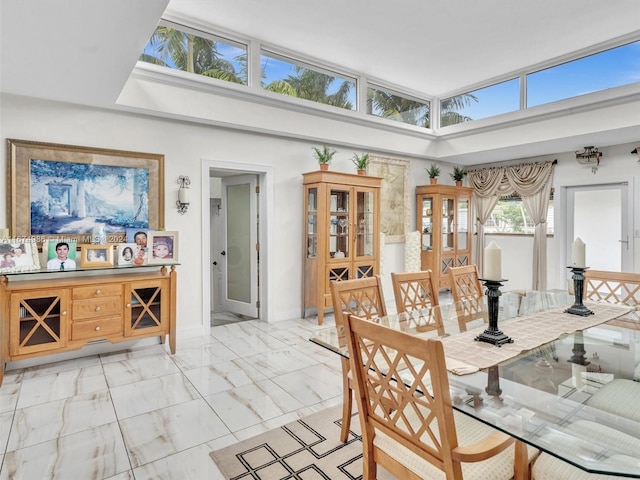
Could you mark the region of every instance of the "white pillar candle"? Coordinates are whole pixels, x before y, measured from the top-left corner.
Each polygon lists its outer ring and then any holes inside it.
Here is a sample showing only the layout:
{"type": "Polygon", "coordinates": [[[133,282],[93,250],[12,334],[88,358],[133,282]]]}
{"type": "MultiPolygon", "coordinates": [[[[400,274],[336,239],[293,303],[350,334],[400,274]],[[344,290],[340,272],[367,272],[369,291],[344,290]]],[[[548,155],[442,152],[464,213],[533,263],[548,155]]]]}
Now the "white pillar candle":
{"type": "Polygon", "coordinates": [[[186,188],[180,188],[179,191],[179,202],[182,204],[189,204],[189,190],[186,188]]]}
{"type": "Polygon", "coordinates": [[[573,267],[577,267],[582,268],[586,267],[586,254],[585,245],[578,236],[572,244],[572,257],[571,259],[573,267]]]}
{"type": "Polygon", "coordinates": [[[495,241],[491,241],[484,251],[484,273],[483,277],[488,280],[493,280],[495,281],[502,280],[501,267],[501,249],[495,241]]]}

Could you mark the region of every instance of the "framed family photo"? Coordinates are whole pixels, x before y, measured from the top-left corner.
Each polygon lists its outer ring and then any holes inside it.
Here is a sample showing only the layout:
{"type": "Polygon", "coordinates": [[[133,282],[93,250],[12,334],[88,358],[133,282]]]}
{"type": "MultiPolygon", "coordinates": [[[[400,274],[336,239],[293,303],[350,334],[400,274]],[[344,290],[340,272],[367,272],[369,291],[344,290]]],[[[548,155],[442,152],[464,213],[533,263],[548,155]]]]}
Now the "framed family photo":
{"type": "Polygon", "coordinates": [[[58,240],[48,240],[43,243],[43,250],[46,254],[47,261],[46,266],[47,270],[70,270],[75,269],[77,265],[76,261],[77,245],[75,241],[69,241],[65,239],[58,240]]]}
{"type": "Polygon", "coordinates": [[[164,155],[8,139],[9,169],[9,218],[11,234],[15,237],[33,237],[39,242],[49,238],[62,238],[74,240],[78,243],[91,243],[94,228],[104,229],[108,243],[125,243],[125,228],[156,229],[164,228],[164,155]]]}
{"type": "Polygon", "coordinates": [[[113,251],[113,245],[109,244],[83,244],[80,245],[81,265],[84,268],[101,267],[108,267],[114,265],[113,251]]]}
{"type": "Polygon", "coordinates": [[[148,234],[148,239],[149,253],[148,260],[149,264],[154,264],[177,263],[178,259],[178,231],[150,231],[148,234]]]}
{"type": "Polygon", "coordinates": [[[120,266],[132,265],[135,253],[137,247],[135,243],[123,243],[117,245],[116,264],[120,266]]]}
{"type": "Polygon", "coordinates": [[[29,241],[18,239],[2,239],[0,242],[0,273],[16,273],[40,270],[40,263],[36,241],[29,241]]]}

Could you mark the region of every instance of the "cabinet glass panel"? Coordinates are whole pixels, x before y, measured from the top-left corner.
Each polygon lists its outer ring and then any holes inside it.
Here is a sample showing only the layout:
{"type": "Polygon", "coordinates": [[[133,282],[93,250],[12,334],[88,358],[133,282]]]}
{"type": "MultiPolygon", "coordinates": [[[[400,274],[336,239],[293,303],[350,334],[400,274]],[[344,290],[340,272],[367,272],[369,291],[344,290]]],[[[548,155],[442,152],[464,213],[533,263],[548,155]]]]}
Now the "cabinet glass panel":
{"type": "Polygon", "coordinates": [[[307,254],[309,258],[314,258],[318,255],[317,246],[318,241],[317,236],[318,233],[317,228],[318,223],[317,206],[317,188],[309,188],[307,195],[308,210],[307,219],[307,254]]]}
{"type": "Polygon", "coordinates": [[[60,297],[52,297],[27,299],[21,299],[19,309],[19,347],[23,347],[53,343],[58,343],[61,339],[61,323],[60,319],[61,309],[61,301],[60,297]]]}
{"type": "Polygon", "coordinates": [[[433,244],[432,238],[433,224],[433,197],[423,197],[421,209],[422,213],[421,217],[422,245],[422,250],[432,250],[433,244]]]}
{"type": "Polygon", "coordinates": [[[136,288],[131,291],[131,329],[134,330],[161,326],[161,298],[162,292],[160,286],[143,288],[136,288]]]}
{"type": "Polygon", "coordinates": [[[457,235],[458,239],[457,250],[466,250],[469,248],[468,241],[469,209],[469,200],[461,198],[458,200],[457,221],[456,220],[457,228],[457,235]]]}
{"type": "Polygon", "coordinates": [[[355,231],[356,229],[356,256],[373,256],[374,240],[374,194],[371,192],[357,192],[357,209],[355,231]]]}
{"type": "Polygon", "coordinates": [[[442,203],[442,251],[446,253],[454,250],[454,200],[450,198],[443,198],[442,203]]]}
{"type": "Polygon", "coordinates": [[[330,194],[330,224],[329,251],[330,257],[335,259],[348,258],[350,253],[349,246],[349,191],[331,189],[330,194]]]}

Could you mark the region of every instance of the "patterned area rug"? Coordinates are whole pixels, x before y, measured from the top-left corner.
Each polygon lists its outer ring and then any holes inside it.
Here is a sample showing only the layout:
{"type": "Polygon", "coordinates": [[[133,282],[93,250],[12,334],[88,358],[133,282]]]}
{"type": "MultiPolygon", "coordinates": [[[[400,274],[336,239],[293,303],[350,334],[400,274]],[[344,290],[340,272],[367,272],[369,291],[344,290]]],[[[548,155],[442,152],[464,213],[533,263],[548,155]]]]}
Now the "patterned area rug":
{"type": "MultiPolygon", "coordinates": [[[[347,442],[343,444],[339,439],[341,424],[341,405],[325,410],[220,450],[213,451],[210,455],[227,478],[233,480],[242,480],[257,479],[261,480],[290,479],[310,480],[321,479],[362,479],[362,446],[359,421],[356,413],[351,422],[351,431],[347,442]]],[[[394,478],[380,466],[378,470],[378,480],[394,478]]]]}

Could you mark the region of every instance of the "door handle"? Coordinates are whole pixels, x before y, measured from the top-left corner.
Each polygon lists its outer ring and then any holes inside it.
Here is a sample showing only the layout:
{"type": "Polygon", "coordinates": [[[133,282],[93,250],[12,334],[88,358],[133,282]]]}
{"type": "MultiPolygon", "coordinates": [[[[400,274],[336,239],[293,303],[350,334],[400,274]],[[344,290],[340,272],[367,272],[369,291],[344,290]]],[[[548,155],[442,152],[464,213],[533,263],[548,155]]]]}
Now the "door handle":
{"type": "Polygon", "coordinates": [[[226,255],[226,251],[222,251],[221,254],[221,255],[225,256],[226,255]]]}
{"type": "Polygon", "coordinates": [[[627,250],[629,247],[628,235],[626,240],[617,240],[621,243],[625,243],[626,245],[627,250]]]}
{"type": "Polygon", "coordinates": [[[214,261],[213,264],[215,266],[217,266],[217,261],[214,261]]]}

